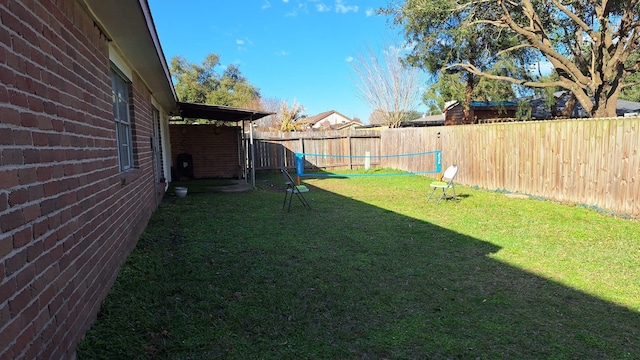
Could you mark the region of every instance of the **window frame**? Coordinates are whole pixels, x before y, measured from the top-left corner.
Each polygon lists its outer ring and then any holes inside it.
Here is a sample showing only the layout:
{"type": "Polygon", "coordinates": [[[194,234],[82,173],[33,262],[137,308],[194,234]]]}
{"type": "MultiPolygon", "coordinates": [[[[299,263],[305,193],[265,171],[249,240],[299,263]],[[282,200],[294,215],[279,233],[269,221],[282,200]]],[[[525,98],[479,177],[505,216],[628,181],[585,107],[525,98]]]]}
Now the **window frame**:
{"type": "Polygon", "coordinates": [[[131,95],[131,81],[116,67],[112,64],[111,69],[113,114],[115,123],[116,137],[118,156],[119,171],[124,172],[134,168],[134,151],[132,131],[130,93],[131,95]]]}
{"type": "Polygon", "coordinates": [[[152,143],[153,157],[154,169],[156,176],[156,181],[161,183],[164,178],[163,150],[162,147],[161,114],[160,110],[153,104],[151,106],[152,128],[152,143]]]}

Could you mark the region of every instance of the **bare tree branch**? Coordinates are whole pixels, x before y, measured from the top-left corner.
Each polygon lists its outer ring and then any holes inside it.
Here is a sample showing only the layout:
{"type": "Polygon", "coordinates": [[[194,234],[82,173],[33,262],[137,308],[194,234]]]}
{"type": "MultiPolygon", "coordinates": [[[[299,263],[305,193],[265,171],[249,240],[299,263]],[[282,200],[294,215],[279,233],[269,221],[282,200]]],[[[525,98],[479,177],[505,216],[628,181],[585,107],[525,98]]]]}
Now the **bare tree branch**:
{"type": "Polygon", "coordinates": [[[495,55],[501,55],[514,51],[524,48],[532,48],[532,46],[528,44],[518,44],[520,45],[513,46],[509,48],[500,51],[495,55]]]}
{"type": "Polygon", "coordinates": [[[419,102],[422,77],[419,69],[402,65],[399,48],[392,46],[387,46],[382,52],[382,57],[369,47],[365,53],[360,54],[352,64],[352,69],[356,76],[355,83],[359,93],[357,94],[372,110],[382,112],[384,123],[390,127],[398,127],[406,114],[416,109],[419,102]]]}
{"type": "Polygon", "coordinates": [[[545,88],[560,87],[571,91],[575,95],[577,100],[581,102],[585,101],[584,107],[586,111],[590,112],[593,106],[593,105],[587,92],[582,89],[576,88],[574,82],[568,80],[562,79],[558,81],[548,82],[543,82],[529,81],[506,76],[495,75],[481,71],[472,65],[462,63],[454,64],[447,67],[448,69],[461,68],[470,73],[490,79],[504,81],[523,86],[539,88],[545,88]]]}
{"type": "MultiPolygon", "coordinates": [[[[581,30],[588,34],[592,39],[597,36],[588,24],[587,24],[579,17],[562,4],[559,0],[552,0],[552,3],[561,11],[565,14],[577,24],[581,30]]],[[[607,0],[602,0],[605,1],[607,0]]]]}
{"type": "Polygon", "coordinates": [[[444,69],[450,69],[461,68],[473,74],[495,80],[506,81],[517,85],[540,88],[557,87],[561,87],[570,86],[572,83],[565,81],[544,82],[530,81],[519,79],[513,78],[513,77],[497,75],[484,72],[472,65],[463,63],[456,63],[448,66],[444,69]]]}

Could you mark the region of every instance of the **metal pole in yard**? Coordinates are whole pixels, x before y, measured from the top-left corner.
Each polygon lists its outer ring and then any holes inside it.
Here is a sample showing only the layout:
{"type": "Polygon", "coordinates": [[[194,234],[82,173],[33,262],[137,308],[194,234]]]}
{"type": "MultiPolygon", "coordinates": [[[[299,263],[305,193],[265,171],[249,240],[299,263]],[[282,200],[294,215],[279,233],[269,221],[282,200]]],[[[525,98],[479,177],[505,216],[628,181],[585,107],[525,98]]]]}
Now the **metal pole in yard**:
{"type": "Polygon", "coordinates": [[[370,153],[371,152],[367,151],[365,153],[365,160],[364,167],[367,172],[370,168],[370,153]]]}
{"type": "Polygon", "coordinates": [[[249,123],[250,123],[250,138],[251,158],[250,164],[251,166],[251,173],[252,185],[255,190],[256,185],[255,182],[255,152],[253,138],[253,120],[251,116],[249,123]]]}

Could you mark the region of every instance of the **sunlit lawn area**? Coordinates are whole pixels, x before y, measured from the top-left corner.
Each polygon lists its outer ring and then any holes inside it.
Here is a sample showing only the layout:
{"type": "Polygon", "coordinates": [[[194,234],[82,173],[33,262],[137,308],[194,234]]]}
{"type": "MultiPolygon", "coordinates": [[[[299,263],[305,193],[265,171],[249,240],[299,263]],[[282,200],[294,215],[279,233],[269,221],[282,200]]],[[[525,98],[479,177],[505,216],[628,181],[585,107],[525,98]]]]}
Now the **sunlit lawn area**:
{"type": "Polygon", "coordinates": [[[426,203],[431,178],[417,176],[305,179],[311,210],[306,209],[295,199],[290,213],[281,209],[284,196],[282,176],[275,174],[258,174],[258,189],[239,193],[197,191],[180,200],[169,194],[150,222],[136,249],[126,262],[95,323],[78,349],[78,359],[597,359],[637,359],[640,355],[640,222],[618,218],[581,207],[536,200],[507,198],[504,194],[457,186],[460,202],[426,203]]]}

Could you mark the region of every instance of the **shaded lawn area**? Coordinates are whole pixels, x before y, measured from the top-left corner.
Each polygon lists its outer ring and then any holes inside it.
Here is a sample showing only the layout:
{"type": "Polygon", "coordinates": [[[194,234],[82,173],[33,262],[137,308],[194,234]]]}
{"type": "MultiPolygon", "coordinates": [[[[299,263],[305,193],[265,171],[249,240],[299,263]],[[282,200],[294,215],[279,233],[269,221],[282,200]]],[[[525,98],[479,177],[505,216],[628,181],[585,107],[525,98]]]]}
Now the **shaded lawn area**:
{"type": "Polygon", "coordinates": [[[162,204],[122,270],[95,323],[78,348],[78,359],[509,359],[634,359],[640,355],[640,222],[611,217],[585,208],[543,201],[506,198],[503,194],[460,187],[461,202],[426,203],[431,179],[415,176],[336,179],[304,179],[311,191],[305,194],[313,209],[307,211],[295,198],[290,214],[282,210],[282,178],[278,173],[258,175],[259,189],[241,193],[202,192],[162,204]]]}

